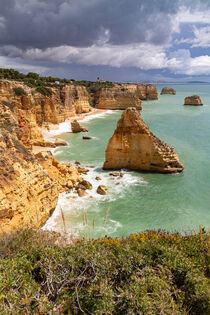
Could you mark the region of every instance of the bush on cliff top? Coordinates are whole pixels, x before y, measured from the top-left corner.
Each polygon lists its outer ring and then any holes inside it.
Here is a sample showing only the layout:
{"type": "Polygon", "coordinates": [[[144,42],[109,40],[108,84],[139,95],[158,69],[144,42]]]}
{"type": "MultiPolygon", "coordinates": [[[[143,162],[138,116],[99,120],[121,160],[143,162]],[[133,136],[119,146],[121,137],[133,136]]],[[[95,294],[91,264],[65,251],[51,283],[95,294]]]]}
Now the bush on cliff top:
{"type": "Polygon", "coordinates": [[[37,92],[45,96],[51,96],[53,92],[52,91],[50,88],[47,88],[43,86],[41,87],[36,88],[36,92],[37,92]]]}
{"type": "Polygon", "coordinates": [[[7,314],[104,314],[207,314],[209,305],[207,292],[209,283],[208,246],[208,237],[205,233],[186,237],[159,232],[150,231],[134,235],[124,239],[103,238],[99,240],[85,241],[78,242],[74,245],[60,246],[56,244],[57,235],[44,232],[36,232],[28,230],[0,237],[0,313],[7,314]]]}
{"type": "Polygon", "coordinates": [[[24,89],[20,87],[15,87],[17,88],[13,88],[14,91],[17,96],[21,96],[25,94],[24,89]]]}

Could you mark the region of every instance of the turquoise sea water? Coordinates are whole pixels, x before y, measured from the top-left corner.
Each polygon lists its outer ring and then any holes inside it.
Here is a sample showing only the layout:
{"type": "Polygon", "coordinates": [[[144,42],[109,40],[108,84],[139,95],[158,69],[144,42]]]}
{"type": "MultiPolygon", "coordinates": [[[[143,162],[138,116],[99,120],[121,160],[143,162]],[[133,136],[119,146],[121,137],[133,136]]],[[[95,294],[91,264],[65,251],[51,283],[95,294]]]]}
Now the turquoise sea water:
{"type": "MultiPolygon", "coordinates": [[[[68,195],[61,194],[57,208],[53,215],[48,221],[46,226],[61,231],[63,227],[60,211],[61,206],[65,215],[67,231],[90,237],[113,236],[125,236],[148,229],[164,229],[170,231],[191,232],[200,225],[208,227],[210,222],[210,85],[200,84],[171,85],[177,90],[177,95],[160,95],[158,101],[143,101],[142,117],[153,133],[169,144],[173,146],[185,168],[183,174],[171,175],[155,174],[125,171],[123,178],[116,178],[112,180],[109,173],[101,170],[105,157],[105,150],[109,139],[113,133],[122,111],[112,111],[103,116],[82,122],[89,130],[89,134],[94,139],[89,141],[82,140],[82,134],[65,134],[61,137],[69,142],[69,146],[56,149],[54,153],[58,161],[80,161],[82,165],[90,170],[86,178],[94,185],[93,190],[89,191],[89,195],[82,198],[76,197],[76,194],[72,193],[73,199],[67,199],[68,195]],[[185,97],[194,94],[200,95],[204,105],[196,107],[183,105],[185,97]],[[105,184],[109,188],[106,196],[101,196],[95,193],[98,184],[105,184]],[[83,226],[82,211],[87,211],[88,226],[83,226]],[[104,224],[105,211],[109,208],[109,212],[106,223],[104,224]],[[101,177],[101,181],[95,181],[96,176],[101,177]],[[95,229],[92,228],[93,218],[95,222],[95,229]]],[[[161,91],[162,86],[159,85],[157,90],[161,91]]]]}

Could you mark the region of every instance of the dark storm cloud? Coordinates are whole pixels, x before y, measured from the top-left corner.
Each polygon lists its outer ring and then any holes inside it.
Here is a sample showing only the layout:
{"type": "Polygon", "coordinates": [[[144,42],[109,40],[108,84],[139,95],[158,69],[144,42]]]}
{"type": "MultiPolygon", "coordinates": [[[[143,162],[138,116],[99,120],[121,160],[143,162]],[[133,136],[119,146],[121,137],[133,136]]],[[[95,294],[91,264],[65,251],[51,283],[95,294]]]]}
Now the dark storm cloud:
{"type": "MultiPolygon", "coordinates": [[[[103,36],[105,30],[109,30],[109,35],[107,38],[108,43],[119,45],[133,43],[140,43],[145,42],[163,44],[170,39],[173,16],[182,4],[189,1],[172,0],[26,0],[1,0],[0,23],[0,46],[12,45],[18,48],[24,49],[29,48],[46,48],[64,45],[79,46],[89,46],[103,36]]],[[[202,0],[202,4],[208,5],[209,1],[202,0]]],[[[200,1],[193,0],[193,6],[200,1]]],[[[3,53],[7,54],[8,48],[3,53]]]]}

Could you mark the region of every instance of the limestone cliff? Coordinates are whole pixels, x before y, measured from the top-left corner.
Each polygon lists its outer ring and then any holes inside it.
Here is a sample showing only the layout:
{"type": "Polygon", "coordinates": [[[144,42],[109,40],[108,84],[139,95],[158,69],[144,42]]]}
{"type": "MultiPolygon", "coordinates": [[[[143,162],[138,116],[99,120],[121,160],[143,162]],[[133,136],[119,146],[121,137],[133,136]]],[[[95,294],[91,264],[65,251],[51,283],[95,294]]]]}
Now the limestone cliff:
{"type": "Polygon", "coordinates": [[[32,145],[51,146],[43,138],[38,127],[44,123],[50,123],[57,124],[63,122],[68,118],[76,115],[77,114],[85,113],[91,111],[91,108],[88,100],[89,96],[85,87],[72,85],[66,85],[63,87],[52,87],[52,96],[45,96],[19,82],[6,80],[0,80],[0,102],[11,109],[15,114],[18,120],[20,128],[24,131],[22,141],[30,149],[32,145]],[[20,88],[24,91],[23,95],[16,95],[14,88],[20,88]]]}
{"type": "Polygon", "coordinates": [[[79,174],[73,166],[68,163],[60,164],[52,157],[50,153],[46,153],[46,156],[37,158],[24,146],[22,141],[24,132],[20,127],[14,113],[6,105],[0,104],[0,194],[0,231],[10,231],[16,228],[26,227],[38,228],[47,220],[55,208],[57,203],[59,192],[67,189],[71,189],[79,180],[79,174]]]}
{"type": "Polygon", "coordinates": [[[142,100],[157,100],[158,98],[158,94],[157,90],[155,86],[150,84],[146,85],[142,84],[127,84],[123,83],[119,85],[116,86],[120,86],[126,89],[136,96],[142,100]]]}
{"type": "Polygon", "coordinates": [[[144,123],[138,111],[134,108],[128,108],[122,115],[120,120],[118,121],[116,129],[108,144],[106,151],[106,160],[103,166],[104,169],[120,169],[125,168],[134,170],[165,173],[174,173],[181,172],[184,168],[183,164],[179,161],[178,157],[173,148],[162,141],[154,135],[144,123]]]}
{"type": "Polygon", "coordinates": [[[96,92],[95,95],[95,106],[96,108],[105,109],[125,109],[132,106],[138,109],[141,109],[141,101],[136,95],[132,93],[127,89],[123,87],[117,86],[109,88],[103,88],[96,92]]]}

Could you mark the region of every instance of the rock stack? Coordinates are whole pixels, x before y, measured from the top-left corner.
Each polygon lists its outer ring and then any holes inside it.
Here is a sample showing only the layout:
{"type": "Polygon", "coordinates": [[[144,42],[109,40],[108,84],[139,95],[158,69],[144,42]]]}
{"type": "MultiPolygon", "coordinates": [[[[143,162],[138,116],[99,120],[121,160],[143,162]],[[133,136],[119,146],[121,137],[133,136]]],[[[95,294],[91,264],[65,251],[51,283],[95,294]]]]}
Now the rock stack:
{"type": "Polygon", "coordinates": [[[176,95],[176,90],[172,89],[174,88],[165,87],[163,88],[162,89],[162,90],[160,94],[163,95],[163,94],[167,94],[176,95]]]}
{"type": "Polygon", "coordinates": [[[192,95],[194,96],[189,96],[185,98],[184,105],[189,105],[198,106],[202,106],[203,104],[199,96],[197,95],[192,95]]]}
{"type": "Polygon", "coordinates": [[[86,128],[81,126],[77,120],[73,120],[71,123],[72,132],[75,133],[84,132],[88,132],[88,130],[86,128]]]}
{"type": "Polygon", "coordinates": [[[113,135],[109,141],[106,151],[106,160],[103,166],[104,169],[118,169],[127,168],[127,169],[143,171],[165,173],[176,173],[181,172],[184,168],[183,164],[179,160],[178,156],[172,147],[168,145],[155,136],[145,124],[141,117],[139,112],[134,108],[129,108],[124,111],[120,119],[117,124],[117,127],[113,135]]]}

